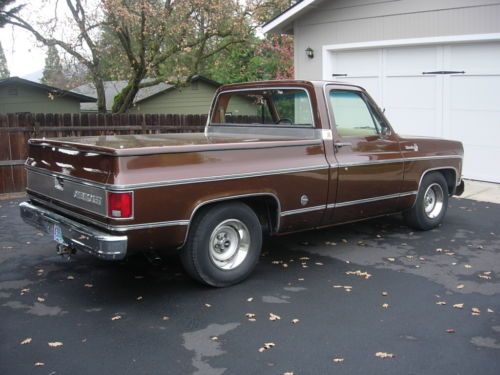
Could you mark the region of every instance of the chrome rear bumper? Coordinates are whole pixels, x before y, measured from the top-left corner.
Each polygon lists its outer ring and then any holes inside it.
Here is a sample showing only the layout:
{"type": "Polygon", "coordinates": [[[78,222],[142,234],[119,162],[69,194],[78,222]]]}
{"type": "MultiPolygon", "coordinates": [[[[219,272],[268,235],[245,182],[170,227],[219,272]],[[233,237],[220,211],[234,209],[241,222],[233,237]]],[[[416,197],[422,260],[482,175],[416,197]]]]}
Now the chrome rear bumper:
{"type": "Polygon", "coordinates": [[[21,202],[20,207],[21,218],[27,223],[37,228],[54,237],[55,228],[56,226],[63,245],[79,250],[83,251],[100,258],[110,260],[117,260],[122,259],[126,256],[127,250],[127,236],[115,236],[82,224],[43,208],[32,204],[28,202],[21,202]]]}

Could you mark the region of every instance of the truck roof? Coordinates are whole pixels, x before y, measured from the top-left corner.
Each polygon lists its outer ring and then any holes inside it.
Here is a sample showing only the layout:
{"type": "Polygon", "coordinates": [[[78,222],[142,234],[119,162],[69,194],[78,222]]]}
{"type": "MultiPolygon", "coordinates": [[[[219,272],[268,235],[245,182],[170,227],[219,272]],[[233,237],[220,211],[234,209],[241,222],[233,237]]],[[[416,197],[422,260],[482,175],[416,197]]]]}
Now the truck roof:
{"type": "Polygon", "coordinates": [[[320,80],[264,80],[262,81],[255,81],[240,83],[225,84],[220,87],[219,90],[220,91],[227,89],[237,89],[254,88],[258,88],[268,86],[296,86],[301,87],[305,86],[322,87],[326,84],[332,84],[353,87],[364,89],[360,86],[349,83],[340,81],[320,80]]]}

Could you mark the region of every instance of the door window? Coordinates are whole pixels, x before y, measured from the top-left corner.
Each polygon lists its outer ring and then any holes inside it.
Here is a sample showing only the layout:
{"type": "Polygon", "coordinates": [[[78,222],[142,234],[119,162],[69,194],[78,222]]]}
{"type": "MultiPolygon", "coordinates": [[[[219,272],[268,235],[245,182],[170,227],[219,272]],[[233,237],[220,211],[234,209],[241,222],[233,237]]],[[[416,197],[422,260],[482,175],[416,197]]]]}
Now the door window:
{"type": "Polygon", "coordinates": [[[362,137],[376,135],[380,134],[380,125],[375,121],[371,112],[367,104],[360,93],[349,91],[340,91],[332,90],[329,95],[330,103],[334,117],[337,130],[340,136],[347,137],[351,136],[356,137],[362,137]]]}

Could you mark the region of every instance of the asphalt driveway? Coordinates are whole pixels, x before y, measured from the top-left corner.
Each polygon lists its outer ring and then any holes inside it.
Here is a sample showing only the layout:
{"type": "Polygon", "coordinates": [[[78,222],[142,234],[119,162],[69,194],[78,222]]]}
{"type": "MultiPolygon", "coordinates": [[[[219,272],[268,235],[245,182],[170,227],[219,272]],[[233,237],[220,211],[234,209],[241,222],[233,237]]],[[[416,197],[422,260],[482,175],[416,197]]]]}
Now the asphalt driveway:
{"type": "Polygon", "coordinates": [[[187,279],[175,258],[156,265],[138,257],[122,263],[106,263],[79,253],[70,260],[57,256],[51,239],[22,223],[18,215],[18,200],[0,201],[0,374],[195,374],[199,375],[242,374],[500,374],[500,205],[453,199],[444,226],[429,232],[413,232],[396,216],[275,239],[267,244],[262,258],[252,278],[241,284],[227,289],[213,289],[201,286],[187,279]]]}

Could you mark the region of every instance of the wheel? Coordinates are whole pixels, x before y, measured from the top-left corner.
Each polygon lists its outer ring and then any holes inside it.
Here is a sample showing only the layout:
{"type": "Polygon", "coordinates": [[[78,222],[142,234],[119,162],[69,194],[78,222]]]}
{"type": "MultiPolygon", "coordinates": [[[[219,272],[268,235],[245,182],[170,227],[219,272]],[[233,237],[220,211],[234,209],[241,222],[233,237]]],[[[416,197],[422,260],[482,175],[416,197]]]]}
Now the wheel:
{"type": "Polygon", "coordinates": [[[412,208],[405,212],[404,216],[409,226],[419,230],[429,230],[438,226],[442,221],[445,215],[448,205],[448,186],[445,178],[441,173],[436,172],[425,175],[419,189],[416,201],[412,208]]]}
{"type": "Polygon", "coordinates": [[[193,278],[205,284],[216,287],[223,287],[232,285],[242,281],[250,275],[257,263],[260,255],[262,243],[262,228],[257,216],[251,208],[241,202],[233,202],[213,206],[203,210],[197,214],[192,224],[186,245],[181,252],[181,260],[186,271],[193,278]]]}

